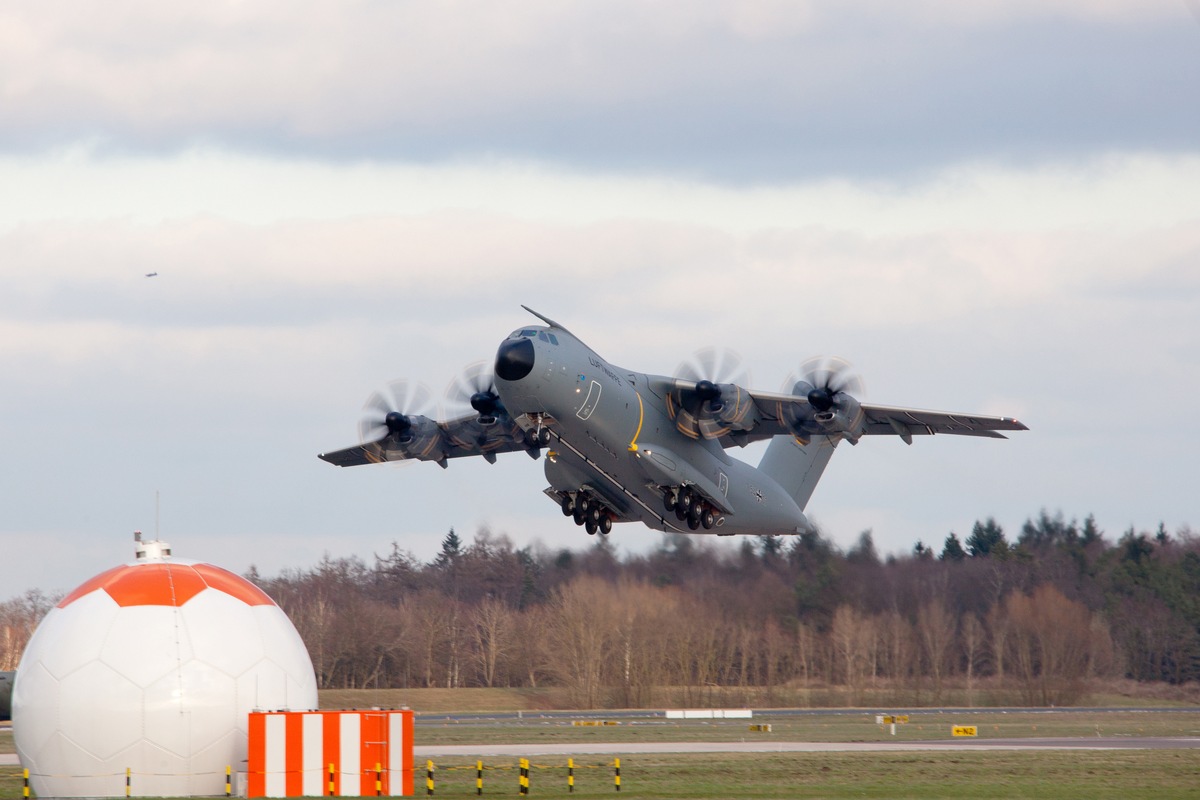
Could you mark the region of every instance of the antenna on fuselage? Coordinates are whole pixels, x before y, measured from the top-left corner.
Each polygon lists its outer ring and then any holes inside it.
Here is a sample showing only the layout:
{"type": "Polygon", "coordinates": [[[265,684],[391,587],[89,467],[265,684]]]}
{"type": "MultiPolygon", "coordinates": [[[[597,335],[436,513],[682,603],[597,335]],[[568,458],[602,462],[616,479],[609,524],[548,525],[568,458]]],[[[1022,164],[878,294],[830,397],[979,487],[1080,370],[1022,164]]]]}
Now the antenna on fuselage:
{"type": "Polygon", "coordinates": [[[556,328],[574,336],[568,329],[564,326],[545,316],[525,305],[521,305],[522,308],[540,319],[550,326],[556,328]]]}

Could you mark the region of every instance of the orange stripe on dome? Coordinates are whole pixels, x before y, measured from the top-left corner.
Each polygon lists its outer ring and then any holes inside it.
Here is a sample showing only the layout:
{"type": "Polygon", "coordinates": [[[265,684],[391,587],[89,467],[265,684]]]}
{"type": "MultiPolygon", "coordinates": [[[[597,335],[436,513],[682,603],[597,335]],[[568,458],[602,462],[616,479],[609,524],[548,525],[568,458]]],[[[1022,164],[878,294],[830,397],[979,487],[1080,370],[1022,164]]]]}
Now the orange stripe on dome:
{"type": "Polygon", "coordinates": [[[73,602],[94,591],[105,586],[111,580],[129,567],[122,565],[108,570],[86,581],[66,596],[57,604],[57,608],[64,608],[73,602]]]}
{"type": "Polygon", "coordinates": [[[151,605],[180,607],[208,587],[220,591],[251,605],[274,605],[274,601],[255,585],[231,572],[208,564],[147,563],[114,567],[90,579],[62,599],[57,606],[63,608],[93,591],[103,589],[122,607],[151,605]]]}
{"type": "Polygon", "coordinates": [[[189,565],[158,563],[133,566],[114,578],[104,589],[121,607],[150,605],[167,606],[181,606],[197,594],[207,588],[205,583],[189,565]]]}
{"type": "Polygon", "coordinates": [[[249,581],[231,572],[209,564],[196,564],[191,566],[205,582],[208,586],[226,593],[252,606],[259,605],[275,605],[274,601],[258,587],[249,581]]]}

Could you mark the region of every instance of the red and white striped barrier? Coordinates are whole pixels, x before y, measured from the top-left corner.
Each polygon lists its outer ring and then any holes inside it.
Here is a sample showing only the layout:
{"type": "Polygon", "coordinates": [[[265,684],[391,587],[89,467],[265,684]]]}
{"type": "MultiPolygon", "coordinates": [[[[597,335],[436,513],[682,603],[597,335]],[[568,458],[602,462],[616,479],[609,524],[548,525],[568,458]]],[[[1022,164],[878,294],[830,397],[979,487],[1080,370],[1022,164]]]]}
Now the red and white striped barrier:
{"type": "Polygon", "coordinates": [[[413,795],[413,712],[405,710],[371,710],[367,711],[312,711],[250,712],[249,719],[248,773],[246,784],[246,797],[407,796],[413,795]]]}

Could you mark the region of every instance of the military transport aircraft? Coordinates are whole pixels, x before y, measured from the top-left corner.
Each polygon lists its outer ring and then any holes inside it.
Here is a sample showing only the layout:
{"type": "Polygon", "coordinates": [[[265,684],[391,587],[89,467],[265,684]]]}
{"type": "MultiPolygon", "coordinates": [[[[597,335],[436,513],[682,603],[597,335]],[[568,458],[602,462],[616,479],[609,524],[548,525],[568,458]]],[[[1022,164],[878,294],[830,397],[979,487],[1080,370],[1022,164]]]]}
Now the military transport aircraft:
{"type": "Polygon", "coordinates": [[[864,435],[896,435],[909,445],[916,435],[949,434],[1005,438],[1000,432],[1028,429],[1016,419],[918,410],[861,403],[851,394],[862,389],[844,361],[810,361],[805,375],[789,378],[783,394],[749,390],[738,384],[736,361],[703,357],[677,377],[638,373],[610,364],[563,326],[524,306],[545,324],[519,328],[500,344],[491,370],[482,367],[459,377],[446,398],[461,404],[465,412],[439,422],[419,412],[429,404],[430,393],[416,384],[396,382],[390,399],[376,392],[368,401],[358,445],[318,456],[340,467],[414,459],[446,465],[453,457],[480,456],[494,464],[498,453],[523,451],[536,459],[545,451],[546,494],[590,534],[610,532],[614,522],[638,522],[661,531],[764,535],[797,534],[810,528],[804,509],[835,448],[842,440],[856,445],[864,435]],[[757,468],[726,454],[726,447],[771,440],[757,468]]]}

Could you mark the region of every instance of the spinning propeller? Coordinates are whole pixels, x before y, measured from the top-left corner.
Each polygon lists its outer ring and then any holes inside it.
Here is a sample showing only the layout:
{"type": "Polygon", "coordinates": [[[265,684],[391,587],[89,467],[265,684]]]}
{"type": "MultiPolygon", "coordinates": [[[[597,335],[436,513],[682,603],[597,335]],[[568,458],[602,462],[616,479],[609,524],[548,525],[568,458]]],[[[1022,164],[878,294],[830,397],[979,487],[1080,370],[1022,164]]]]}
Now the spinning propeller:
{"type": "Polygon", "coordinates": [[[429,428],[436,432],[436,426],[430,425],[427,415],[433,411],[432,393],[423,384],[402,380],[392,381],[386,390],[373,392],[364,404],[362,417],[359,424],[360,441],[364,443],[378,442],[403,446],[420,450],[424,439],[431,435],[429,428]]]}
{"type": "Polygon", "coordinates": [[[473,409],[478,415],[478,422],[485,427],[495,423],[498,416],[506,412],[496,391],[492,374],[486,362],[478,362],[468,366],[451,382],[446,391],[444,408],[448,418],[453,418],[465,414],[468,408],[473,409]]]}
{"type": "Polygon", "coordinates": [[[747,414],[751,405],[748,396],[740,387],[750,382],[750,376],[740,357],[731,350],[709,347],[698,351],[676,368],[676,377],[687,384],[674,389],[667,410],[681,432],[692,438],[717,439],[729,433],[747,414]]]}
{"type": "Polygon", "coordinates": [[[860,407],[856,397],[865,393],[865,384],[847,360],[836,357],[815,357],[801,364],[799,378],[794,374],[789,375],[783,386],[783,393],[805,396],[812,412],[793,406],[787,414],[788,421],[798,437],[807,440],[805,433],[822,432],[841,432],[851,444],[857,441],[860,418],[860,407]]]}
{"type": "MultiPolygon", "coordinates": [[[[827,412],[837,404],[839,395],[854,397],[862,395],[865,391],[865,386],[860,376],[853,372],[853,368],[849,362],[838,357],[815,357],[804,362],[800,367],[801,375],[799,381],[807,384],[808,388],[805,393],[810,404],[817,412],[827,412]]],[[[792,374],[785,383],[784,392],[795,393],[797,378],[792,374]]]]}

